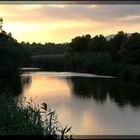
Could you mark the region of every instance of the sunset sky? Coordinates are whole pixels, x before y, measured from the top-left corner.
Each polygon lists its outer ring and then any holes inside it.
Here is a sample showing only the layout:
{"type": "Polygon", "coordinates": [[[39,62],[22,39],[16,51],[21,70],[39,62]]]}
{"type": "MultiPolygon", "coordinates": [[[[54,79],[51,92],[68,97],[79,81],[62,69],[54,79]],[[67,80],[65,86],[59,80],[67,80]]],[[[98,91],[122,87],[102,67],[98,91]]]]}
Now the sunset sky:
{"type": "Polygon", "coordinates": [[[94,5],[90,4],[82,5],[74,4],[76,5],[64,4],[65,5],[57,4],[56,5],[50,4],[33,4],[25,5],[21,4],[15,5],[6,5],[0,4],[0,15],[4,20],[4,24],[3,29],[8,32],[11,32],[14,38],[15,38],[19,41],[39,42],[43,43],[48,42],[61,43],[66,42],[70,42],[73,37],[80,35],[90,34],[93,36],[99,34],[107,35],[116,33],[121,30],[129,33],[136,32],[140,32],[140,5],[101,5],[94,5]]]}

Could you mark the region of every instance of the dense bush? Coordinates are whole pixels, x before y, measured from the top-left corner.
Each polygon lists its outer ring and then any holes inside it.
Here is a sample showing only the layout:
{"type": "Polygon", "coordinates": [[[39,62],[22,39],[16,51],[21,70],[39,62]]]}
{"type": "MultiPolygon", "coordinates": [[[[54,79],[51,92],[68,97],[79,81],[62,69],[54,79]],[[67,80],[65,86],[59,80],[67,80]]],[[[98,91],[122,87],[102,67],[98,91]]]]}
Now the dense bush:
{"type": "Polygon", "coordinates": [[[1,94],[0,99],[1,104],[0,109],[0,135],[41,135],[50,138],[71,138],[71,135],[67,136],[67,132],[69,132],[71,128],[70,126],[69,128],[67,127],[63,128],[61,124],[58,121],[58,120],[54,110],[53,112],[50,108],[49,109],[46,103],[44,103],[40,106],[36,105],[33,104],[32,100],[29,101],[25,100],[20,101],[12,97],[11,95],[7,94],[3,93],[5,94],[1,94]]]}
{"type": "Polygon", "coordinates": [[[140,80],[140,67],[139,65],[125,64],[114,62],[112,62],[109,56],[105,55],[99,55],[83,54],[83,55],[76,53],[77,54],[67,55],[63,55],[40,57],[32,57],[33,67],[40,67],[46,70],[59,71],[68,71],[83,72],[92,73],[96,74],[109,75],[121,78],[125,80],[140,80]]]}
{"type": "Polygon", "coordinates": [[[9,34],[4,31],[3,30],[0,34],[0,77],[8,77],[16,73],[17,73],[17,69],[27,62],[28,60],[29,62],[29,56],[23,49],[20,45],[11,35],[12,34],[9,34]]]}

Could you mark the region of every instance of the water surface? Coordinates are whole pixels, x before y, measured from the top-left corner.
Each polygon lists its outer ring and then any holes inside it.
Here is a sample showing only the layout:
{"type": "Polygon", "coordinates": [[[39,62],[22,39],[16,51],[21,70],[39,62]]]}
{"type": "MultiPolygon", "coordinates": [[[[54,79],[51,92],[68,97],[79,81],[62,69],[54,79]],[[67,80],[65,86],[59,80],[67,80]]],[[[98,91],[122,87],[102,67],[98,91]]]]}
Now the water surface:
{"type": "Polygon", "coordinates": [[[28,98],[33,98],[36,103],[41,103],[46,102],[51,108],[55,110],[58,115],[59,121],[64,125],[72,126],[72,133],[78,135],[136,135],[140,134],[140,87],[138,84],[130,83],[124,83],[124,82],[112,77],[87,74],[80,73],[64,72],[26,72],[21,75],[22,93],[18,96],[21,98],[27,97],[28,98]]]}

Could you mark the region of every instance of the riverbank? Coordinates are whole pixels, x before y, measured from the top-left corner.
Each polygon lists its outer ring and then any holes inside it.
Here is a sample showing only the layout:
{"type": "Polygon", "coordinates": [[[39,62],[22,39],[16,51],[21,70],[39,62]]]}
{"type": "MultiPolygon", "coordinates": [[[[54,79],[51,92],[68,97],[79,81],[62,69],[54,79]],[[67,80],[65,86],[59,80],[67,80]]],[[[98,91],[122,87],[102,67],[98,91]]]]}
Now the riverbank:
{"type": "Polygon", "coordinates": [[[52,71],[66,71],[79,72],[95,74],[112,76],[117,77],[124,80],[129,80],[140,81],[140,66],[138,65],[127,64],[119,63],[114,63],[111,61],[109,56],[105,55],[99,56],[101,55],[94,55],[84,54],[82,55],[78,54],[75,54],[71,55],[62,55],[58,56],[53,55],[52,58],[49,54],[49,56],[32,57],[32,66],[42,68],[43,70],[52,71]]]}

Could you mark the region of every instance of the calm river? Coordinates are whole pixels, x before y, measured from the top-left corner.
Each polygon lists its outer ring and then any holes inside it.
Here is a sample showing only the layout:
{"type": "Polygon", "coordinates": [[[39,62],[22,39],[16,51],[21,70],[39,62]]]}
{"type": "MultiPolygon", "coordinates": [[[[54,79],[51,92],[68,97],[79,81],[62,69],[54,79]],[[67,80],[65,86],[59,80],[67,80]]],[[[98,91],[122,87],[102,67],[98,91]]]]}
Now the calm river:
{"type": "Polygon", "coordinates": [[[132,83],[126,83],[120,80],[114,78],[94,75],[88,74],[77,73],[67,72],[44,72],[38,71],[36,72],[26,72],[21,75],[21,82],[22,90],[20,91],[19,98],[23,98],[25,97],[29,98],[33,98],[35,102],[40,104],[46,102],[51,109],[55,110],[59,120],[63,126],[72,126],[72,134],[81,135],[136,135],[140,134],[140,85],[132,83]]]}

